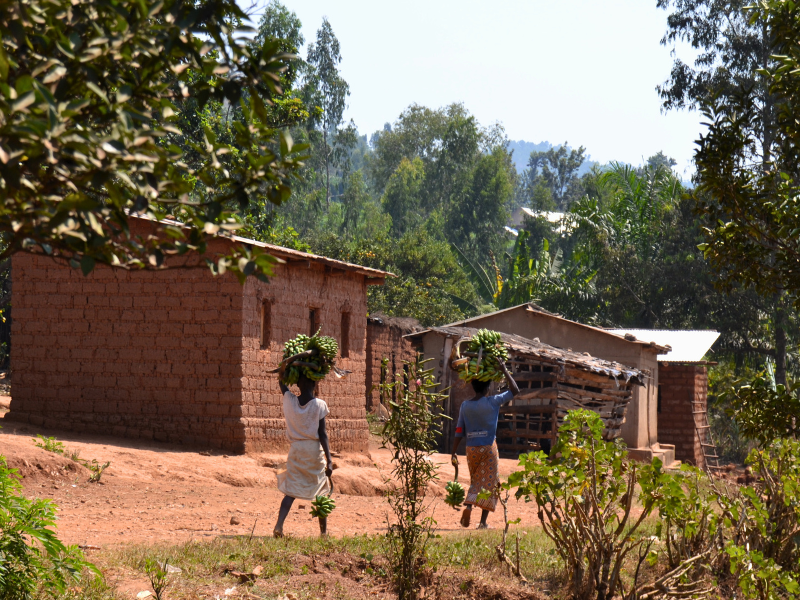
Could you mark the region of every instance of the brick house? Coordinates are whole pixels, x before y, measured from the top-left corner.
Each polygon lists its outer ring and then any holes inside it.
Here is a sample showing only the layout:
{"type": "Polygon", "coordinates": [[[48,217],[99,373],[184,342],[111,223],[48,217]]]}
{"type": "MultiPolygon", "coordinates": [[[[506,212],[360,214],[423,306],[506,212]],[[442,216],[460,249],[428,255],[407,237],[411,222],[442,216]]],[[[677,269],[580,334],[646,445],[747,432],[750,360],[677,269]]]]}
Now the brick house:
{"type": "MultiPolygon", "coordinates": [[[[75,431],[87,431],[245,452],[285,447],[280,393],[276,375],[267,373],[280,361],[283,343],[294,335],[321,330],[340,341],[339,366],[352,372],[341,380],[332,375],[319,385],[318,393],[332,408],[327,427],[334,450],[366,451],[369,432],[365,418],[366,294],[368,285],[381,284],[389,273],[242,238],[212,241],[209,254],[227,252],[232,244],[260,245],[285,262],[276,265],[269,284],[249,278],[243,286],[231,274],[215,277],[205,267],[156,271],[129,271],[100,266],[88,276],[46,256],[20,253],[12,258],[13,299],[12,362],[14,385],[10,411],[4,419],[75,431]]],[[[133,233],[151,233],[158,225],[142,219],[131,219],[133,233]]]]}
{"type": "Polygon", "coordinates": [[[403,363],[414,359],[417,349],[411,339],[403,336],[422,330],[419,322],[411,318],[390,317],[383,315],[371,315],[367,320],[366,377],[366,411],[374,410],[380,402],[379,390],[377,386],[383,383],[382,361],[385,357],[388,361],[386,368],[390,379],[392,374],[403,371],[403,363]]]}
{"type": "Polygon", "coordinates": [[[713,443],[708,430],[707,412],[708,382],[708,366],[716,363],[703,360],[719,336],[717,331],[681,331],[659,330],[621,329],[612,332],[642,339],[652,339],[671,348],[670,352],[659,356],[658,404],[657,408],[659,440],[675,446],[675,458],[701,468],[706,468],[702,444],[708,444],[707,449],[713,443]]]}

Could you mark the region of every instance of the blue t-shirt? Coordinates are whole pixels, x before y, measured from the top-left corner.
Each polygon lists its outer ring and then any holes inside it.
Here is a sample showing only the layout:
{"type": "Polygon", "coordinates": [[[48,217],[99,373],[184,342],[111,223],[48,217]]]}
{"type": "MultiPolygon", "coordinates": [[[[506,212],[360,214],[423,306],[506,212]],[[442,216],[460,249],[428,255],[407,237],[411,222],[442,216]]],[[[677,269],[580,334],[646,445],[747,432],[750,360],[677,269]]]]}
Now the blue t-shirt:
{"type": "Polygon", "coordinates": [[[493,444],[495,440],[500,406],[514,398],[510,390],[501,394],[492,396],[486,396],[476,400],[464,401],[461,405],[456,430],[455,437],[466,437],[466,446],[481,446],[493,444]]]}

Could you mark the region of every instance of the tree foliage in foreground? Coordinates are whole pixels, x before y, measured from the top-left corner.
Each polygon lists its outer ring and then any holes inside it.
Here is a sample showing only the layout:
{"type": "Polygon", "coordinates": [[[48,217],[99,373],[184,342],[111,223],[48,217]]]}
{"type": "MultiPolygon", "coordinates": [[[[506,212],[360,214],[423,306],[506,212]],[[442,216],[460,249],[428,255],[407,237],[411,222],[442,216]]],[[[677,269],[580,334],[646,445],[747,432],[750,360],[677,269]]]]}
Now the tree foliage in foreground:
{"type": "Polygon", "coordinates": [[[20,495],[21,488],[15,469],[8,469],[5,457],[0,456],[0,600],[26,600],[34,598],[41,591],[54,594],[64,594],[69,584],[77,581],[84,569],[89,569],[99,575],[96,569],[89,563],[85,561],[82,552],[75,546],[65,546],[57,537],[54,531],[56,516],[56,506],[51,500],[30,500],[20,495]]]}
{"type": "MultiPolygon", "coordinates": [[[[242,36],[250,30],[239,25],[247,18],[233,0],[198,3],[182,0],[89,0],[78,3],[64,0],[0,3],[0,174],[0,231],[6,244],[1,258],[21,249],[55,255],[89,272],[97,262],[128,268],[162,268],[168,256],[205,249],[209,239],[223,229],[237,226],[238,215],[254,197],[278,204],[289,198],[291,178],[300,165],[300,148],[271,128],[267,105],[281,93],[280,82],[287,57],[274,39],[258,47],[242,36]],[[209,101],[241,107],[244,120],[234,123],[232,134],[240,155],[231,162],[229,144],[221,143],[207,126],[202,142],[189,145],[195,156],[190,165],[185,159],[186,149],[166,141],[176,133],[177,105],[193,98],[201,111],[209,101]],[[157,218],[172,214],[187,225],[167,228],[163,237],[134,238],[129,235],[129,212],[157,218]]],[[[216,271],[232,270],[238,274],[268,273],[271,258],[255,249],[240,249],[215,264],[216,271]]]]}

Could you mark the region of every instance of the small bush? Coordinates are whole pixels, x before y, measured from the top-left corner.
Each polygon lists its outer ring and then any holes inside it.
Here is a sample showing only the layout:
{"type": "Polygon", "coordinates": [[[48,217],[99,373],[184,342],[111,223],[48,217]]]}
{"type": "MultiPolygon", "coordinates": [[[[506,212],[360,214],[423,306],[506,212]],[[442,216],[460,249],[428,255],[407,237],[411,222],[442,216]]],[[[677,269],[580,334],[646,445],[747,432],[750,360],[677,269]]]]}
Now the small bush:
{"type": "Polygon", "coordinates": [[[736,577],[740,588],[747,598],[766,600],[800,594],[800,442],[794,439],[779,439],[763,450],[752,450],[747,461],[756,475],[755,485],[742,487],[739,492],[719,496],[726,526],[731,530],[726,541],[725,550],[730,560],[730,570],[736,577]]]}
{"type": "Polygon", "coordinates": [[[38,592],[63,595],[70,583],[78,581],[82,571],[87,568],[99,576],[97,569],[85,560],[77,546],[65,546],[57,537],[54,531],[56,512],[56,505],[48,500],[30,500],[20,495],[21,486],[17,478],[17,470],[8,468],[5,458],[0,455],[0,600],[29,600],[38,592]]]}
{"type": "Polygon", "coordinates": [[[50,452],[63,455],[66,450],[61,442],[57,441],[55,437],[45,437],[38,433],[37,436],[34,440],[36,446],[50,452]]]}
{"type": "Polygon", "coordinates": [[[426,558],[426,550],[435,523],[430,515],[430,507],[425,504],[428,484],[437,478],[437,467],[429,458],[436,451],[442,415],[440,407],[444,395],[434,391],[437,385],[431,369],[425,369],[423,360],[418,355],[415,361],[405,363],[406,375],[398,374],[395,381],[381,385],[382,401],[391,406],[390,416],[382,431],[383,446],[394,451],[392,476],[396,485],[389,485],[388,500],[397,522],[388,529],[387,540],[394,578],[400,600],[415,600],[419,591],[419,580],[426,558]],[[390,400],[393,395],[397,401],[390,400]]]}
{"type": "MultiPolygon", "coordinates": [[[[570,590],[575,598],[605,600],[621,593],[621,577],[624,560],[648,541],[638,531],[653,509],[652,501],[647,502],[638,518],[631,519],[638,470],[643,468],[627,461],[627,453],[620,445],[602,440],[603,423],[598,415],[587,410],[570,411],[559,431],[558,440],[549,457],[541,451],[521,456],[520,463],[523,469],[509,476],[508,486],[517,489],[517,496],[535,500],[539,508],[539,518],[545,532],[553,541],[567,571],[570,590]]],[[[655,461],[649,469],[654,472],[660,469],[660,461],[655,461]]]]}

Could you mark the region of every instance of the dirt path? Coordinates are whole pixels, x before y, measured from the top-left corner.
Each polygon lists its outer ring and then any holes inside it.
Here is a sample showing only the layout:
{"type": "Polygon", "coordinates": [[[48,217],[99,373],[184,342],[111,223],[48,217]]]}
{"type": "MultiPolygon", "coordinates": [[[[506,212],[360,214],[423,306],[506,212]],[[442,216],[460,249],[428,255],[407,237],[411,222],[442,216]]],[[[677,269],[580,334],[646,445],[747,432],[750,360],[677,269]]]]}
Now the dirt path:
{"type": "MultiPolygon", "coordinates": [[[[159,541],[180,542],[217,536],[249,534],[255,526],[255,535],[269,535],[274,525],[281,494],[277,489],[276,474],[285,463],[285,454],[227,456],[216,453],[208,455],[160,444],[98,436],[50,431],[0,420],[0,454],[5,455],[10,466],[19,469],[26,495],[54,499],[59,505],[58,535],[67,543],[98,546],[159,541]],[[37,434],[57,437],[69,451],[79,451],[81,459],[112,462],[99,484],[88,483],[89,471],[65,457],[36,447],[32,439],[37,434]]],[[[387,505],[381,494],[384,487],[383,478],[390,470],[389,451],[372,448],[369,455],[342,455],[333,459],[337,466],[333,476],[337,508],[329,520],[329,532],[335,536],[385,532],[387,519],[387,505]]],[[[432,459],[440,465],[442,481],[433,491],[438,496],[433,503],[440,532],[461,530],[458,520],[460,514],[443,503],[444,483],[454,475],[448,456],[436,454],[432,459]]],[[[298,501],[286,524],[286,532],[292,535],[316,535],[317,522],[310,518],[308,502],[298,501]]],[[[511,501],[509,518],[522,517],[523,523],[534,524],[536,519],[533,505],[511,501]]],[[[516,460],[501,459],[501,477],[516,469],[516,460]]],[[[500,528],[502,521],[501,512],[490,517],[490,524],[500,528]]],[[[465,457],[461,457],[461,482],[467,484],[465,457]]]]}

